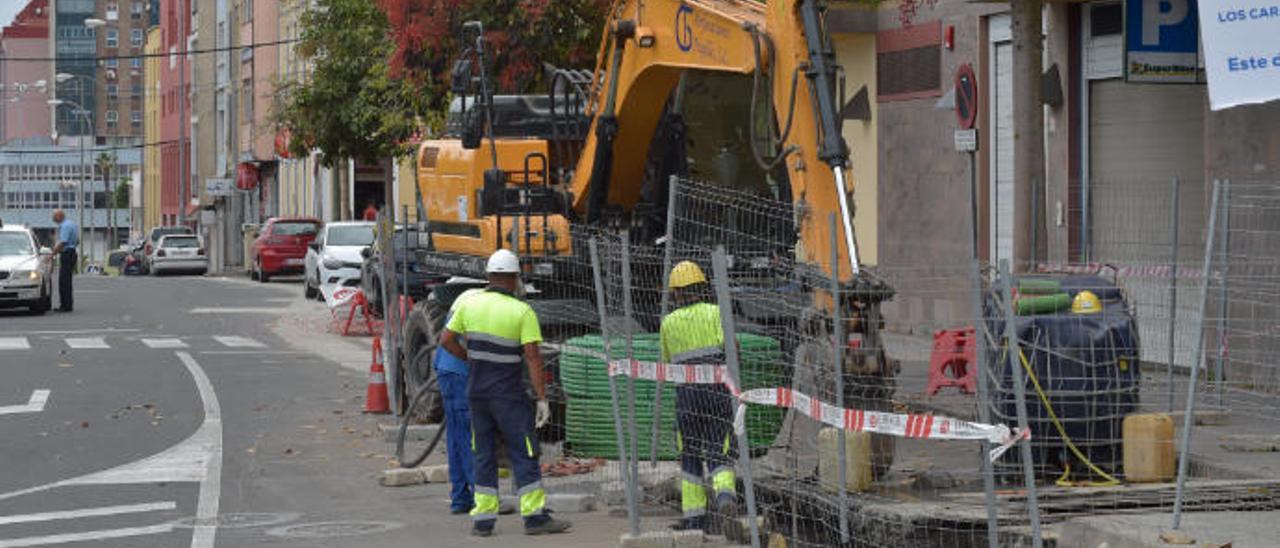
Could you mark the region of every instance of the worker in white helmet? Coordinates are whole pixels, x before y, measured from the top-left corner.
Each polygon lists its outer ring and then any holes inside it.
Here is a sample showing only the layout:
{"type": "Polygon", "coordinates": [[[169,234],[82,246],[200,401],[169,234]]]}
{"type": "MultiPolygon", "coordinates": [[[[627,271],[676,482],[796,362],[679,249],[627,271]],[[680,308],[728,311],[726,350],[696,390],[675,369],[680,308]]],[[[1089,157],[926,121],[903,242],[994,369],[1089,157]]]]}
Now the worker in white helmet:
{"type": "Polygon", "coordinates": [[[520,266],[518,257],[510,250],[500,249],[489,258],[486,268],[489,284],[484,292],[469,296],[454,312],[443,333],[442,344],[452,354],[466,360],[470,368],[468,387],[471,414],[475,480],[472,535],[492,536],[500,507],[498,493],[498,463],[495,449],[496,437],[500,435],[507,449],[516,481],[520,509],[526,534],[534,535],[565,532],[572,526],[569,522],[553,518],[545,507],[545,493],[542,484],[534,429],[549,422],[550,410],[547,400],[542,358],[539,347],[542,338],[536,314],[530,305],[518,297],[520,266]],[[526,364],[537,402],[530,402],[526,391],[522,364],[526,364]],[[465,336],[466,348],[458,341],[465,336]]]}

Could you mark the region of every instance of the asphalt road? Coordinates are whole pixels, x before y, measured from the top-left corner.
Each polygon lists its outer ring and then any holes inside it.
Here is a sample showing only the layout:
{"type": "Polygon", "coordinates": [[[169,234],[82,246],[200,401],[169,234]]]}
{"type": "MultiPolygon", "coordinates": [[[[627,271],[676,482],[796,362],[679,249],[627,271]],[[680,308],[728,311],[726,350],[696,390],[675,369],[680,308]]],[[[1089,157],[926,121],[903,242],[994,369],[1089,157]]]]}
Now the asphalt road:
{"type": "Polygon", "coordinates": [[[449,515],[444,484],[392,489],[378,486],[377,478],[392,457],[376,425],[392,418],[362,414],[366,374],[330,360],[324,349],[336,336],[320,332],[300,337],[314,340],[284,341],[273,328],[308,311],[314,317],[323,304],[302,301],[300,282],[284,280],[268,284],[211,277],[114,278],[83,276],[76,279],[76,311],[38,316],[0,309],[0,548],[31,546],[156,547],[329,546],[525,546],[596,546],[615,543],[624,521],[604,516],[575,515],[575,534],[555,538],[523,537],[518,518],[500,520],[498,539],[470,539],[468,517],[449,515]]]}

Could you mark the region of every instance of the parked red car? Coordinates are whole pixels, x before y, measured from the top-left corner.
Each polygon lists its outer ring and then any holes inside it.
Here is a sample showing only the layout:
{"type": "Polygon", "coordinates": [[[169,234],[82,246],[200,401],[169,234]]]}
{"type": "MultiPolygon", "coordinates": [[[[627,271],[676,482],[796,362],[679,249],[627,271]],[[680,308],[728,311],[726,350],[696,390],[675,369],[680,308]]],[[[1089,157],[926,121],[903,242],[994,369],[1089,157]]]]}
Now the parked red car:
{"type": "Polygon", "coordinates": [[[285,274],[297,274],[303,272],[307,247],[316,236],[322,224],[320,220],[312,218],[271,218],[262,228],[252,248],[253,265],[249,275],[261,282],[267,282],[273,276],[285,274]]]}

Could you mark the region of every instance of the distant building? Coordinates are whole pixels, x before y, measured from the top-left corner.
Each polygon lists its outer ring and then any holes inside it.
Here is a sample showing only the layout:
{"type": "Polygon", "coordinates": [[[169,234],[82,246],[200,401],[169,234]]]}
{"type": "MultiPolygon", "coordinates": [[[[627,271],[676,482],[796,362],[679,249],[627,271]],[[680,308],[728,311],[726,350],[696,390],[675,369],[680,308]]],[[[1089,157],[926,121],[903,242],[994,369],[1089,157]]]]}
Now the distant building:
{"type": "Polygon", "coordinates": [[[49,23],[48,0],[31,0],[17,15],[12,23],[0,29],[0,85],[3,89],[0,99],[0,144],[21,138],[50,135],[50,116],[47,102],[48,96],[36,85],[43,80],[46,87],[53,76],[52,63],[38,59],[49,58],[49,23]]]}
{"type": "Polygon", "coordinates": [[[57,128],[60,135],[81,135],[91,130],[102,144],[133,144],[141,140],[143,132],[143,60],[141,56],[153,4],[150,0],[62,0],[55,3],[55,18],[54,51],[57,57],[54,73],[75,76],[57,84],[57,98],[81,104],[90,114],[92,128],[87,127],[73,107],[57,108],[57,128]],[[101,20],[104,24],[92,30],[85,22],[91,19],[101,20]]]}
{"type": "MultiPolygon", "coordinates": [[[[144,67],[144,142],[149,145],[144,148],[143,178],[141,195],[143,212],[140,232],[144,233],[153,227],[163,225],[161,205],[162,174],[161,167],[161,148],[156,144],[162,140],[160,129],[161,97],[160,74],[166,63],[162,57],[147,57],[144,67]]],[[[148,30],[145,51],[148,55],[160,54],[163,50],[160,27],[156,25],[148,30]]]]}
{"type": "Polygon", "coordinates": [[[131,227],[128,203],[119,208],[111,207],[111,194],[130,179],[133,171],[141,166],[141,151],[136,148],[86,147],[83,151],[78,147],[53,145],[48,137],[14,141],[0,148],[0,210],[4,210],[4,222],[30,225],[35,229],[45,245],[52,244],[55,238],[52,214],[55,209],[63,209],[71,219],[81,222],[83,234],[82,254],[95,261],[104,261],[107,251],[127,241],[131,227]],[[115,157],[115,167],[110,171],[107,184],[95,160],[103,154],[115,157]],[[77,207],[77,199],[82,179],[84,183],[84,211],[77,207]],[[109,242],[111,226],[115,226],[115,242],[109,242]]]}

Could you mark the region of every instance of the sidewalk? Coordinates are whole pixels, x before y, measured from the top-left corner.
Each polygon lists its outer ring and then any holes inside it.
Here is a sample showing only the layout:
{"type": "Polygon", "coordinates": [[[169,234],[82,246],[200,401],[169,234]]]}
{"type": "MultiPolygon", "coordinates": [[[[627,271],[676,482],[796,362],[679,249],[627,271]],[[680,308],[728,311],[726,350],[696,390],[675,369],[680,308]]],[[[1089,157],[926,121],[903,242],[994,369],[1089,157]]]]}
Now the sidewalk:
{"type": "MultiPolygon", "coordinates": [[[[621,537],[629,528],[617,465],[615,461],[589,474],[544,479],[549,498],[547,506],[574,524],[569,534],[540,537],[523,536],[519,516],[501,516],[495,538],[474,538],[469,535],[470,517],[450,515],[448,509],[448,483],[433,483],[396,487],[384,487],[378,484],[383,470],[395,464],[390,459],[363,459],[357,469],[342,471],[343,476],[364,476],[369,488],[388,505],[421,509],[421,521],[407,525],[408,529],[419,528],[424,544],[436,547],[507,546],[560,548],[618,546],[621,537]],[[568,494],[589,494],[597,500],[593,511],[580,513],[569,507],[557,508],[568,494]]],[[[298,350],[307,352],[321,359],[314,365],[333,364],[339,366],[337,375],[347,380],[354,393],[344,395],[344,399],[361,402],[364,394],[363,378],[370,366],[372,337],[366,336],[345,337],[330,331],[331,317],[327,308],[320,302],[303,300],[299,291],[299,298],[285,307],[273,326],[273,332],[298,350]]],[[[673,508],[644,505],[642,531],[661,531],[679,517],[673,508]]],[[[679,476],[675,463],[661,463],[655,471],[642,462],[641,479],[651,484],[679,476]]],[[[446,465],[443,450],[438,448],[422,466],[446,465]]],[[[543,445],[543,462],[551,462],[558,451],[557,446],[543,445]]],[[[502,479],[500,488],[505,499],[513,496],[511,480],[502,479]]],[[[697,545],[709,548],[729,545],[717,538],[709,538],[697,545]]],[[[384,444],[382,455],[394,454],[394,442],[384,444]]],[[[395,424],[395,417],[383,415],[376,423],[395,424]]],[[[230,279],[232,283],[257,283],[230,279]]]]}

